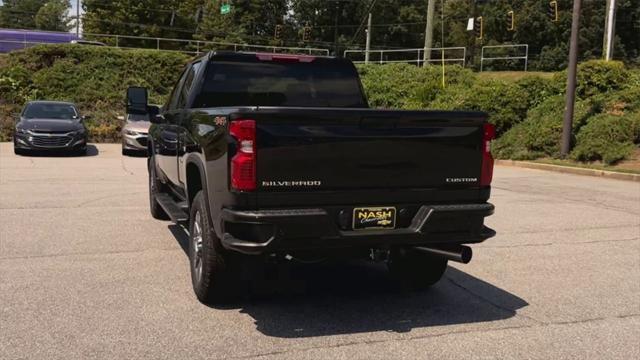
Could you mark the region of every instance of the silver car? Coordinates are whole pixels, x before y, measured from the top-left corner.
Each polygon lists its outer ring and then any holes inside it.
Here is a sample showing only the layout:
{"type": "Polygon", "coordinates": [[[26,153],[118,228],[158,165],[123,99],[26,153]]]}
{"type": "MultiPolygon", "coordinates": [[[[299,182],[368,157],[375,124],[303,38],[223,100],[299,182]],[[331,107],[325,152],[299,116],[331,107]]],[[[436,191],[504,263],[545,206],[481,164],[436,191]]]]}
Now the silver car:
{"type": "Polygon", "coordinates": [[[148,131],[151,124],[149,121],[148,115],[128,114],[122,120],[126,121],[122,129],[122,155],[130,155],[133,153],[146,153],[147,149],[148,131]]]}

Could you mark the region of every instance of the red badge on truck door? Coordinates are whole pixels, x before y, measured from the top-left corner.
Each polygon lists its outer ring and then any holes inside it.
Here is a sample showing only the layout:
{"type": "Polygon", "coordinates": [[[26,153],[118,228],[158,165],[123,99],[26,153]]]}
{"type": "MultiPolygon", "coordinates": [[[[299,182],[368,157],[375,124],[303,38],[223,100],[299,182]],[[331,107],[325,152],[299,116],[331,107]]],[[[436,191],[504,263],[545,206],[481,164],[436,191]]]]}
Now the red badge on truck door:
{"type": "Polygon", "coordinates": [[[216,116],[214,119],[214,121],[215,125],[220,126],[225,126],[227,121],[225,116],[216,116]]]}

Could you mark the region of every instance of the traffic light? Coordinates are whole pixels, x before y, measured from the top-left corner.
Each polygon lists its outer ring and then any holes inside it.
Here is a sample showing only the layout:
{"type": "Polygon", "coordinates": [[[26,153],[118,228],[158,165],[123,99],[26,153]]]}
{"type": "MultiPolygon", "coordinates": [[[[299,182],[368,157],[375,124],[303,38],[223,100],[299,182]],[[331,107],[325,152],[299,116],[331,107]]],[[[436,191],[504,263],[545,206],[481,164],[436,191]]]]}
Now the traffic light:
{"type": "Polygon", "coordinates": [[[474,29],[477,41],[478,40],[482,40],[483,38],[484,33],[483,24],[483,18],[484,17],[480,16],[475,18],[474,29]]]}
{"type": "Polygon", "coordinates": [[[274,38],[279,40],[280,39],[281,39],[282,34],[282,30],[283,26],[278,24],[278,25],[275,26],[274,38]]]}
{"type": "Polygon", "coordinates": [[[550,18],[552,22],[558,22],[558,4],[556,0],[552,0],[554,1],[550,1],[548,7],[548,15],[550,18]]]}
{"type": "Polygon", "coordinates": [[[515,29],[515,18],[514,11],[508,11],[507,16],[507,30],[510,31],[514,31],[515,29]]]}
{"type": "Polygon", "coordinates": [[[303,29],[303,40],[304,42],[308,42],[311,38],[311,27],[307,26],[306,25],[303,29]]]}

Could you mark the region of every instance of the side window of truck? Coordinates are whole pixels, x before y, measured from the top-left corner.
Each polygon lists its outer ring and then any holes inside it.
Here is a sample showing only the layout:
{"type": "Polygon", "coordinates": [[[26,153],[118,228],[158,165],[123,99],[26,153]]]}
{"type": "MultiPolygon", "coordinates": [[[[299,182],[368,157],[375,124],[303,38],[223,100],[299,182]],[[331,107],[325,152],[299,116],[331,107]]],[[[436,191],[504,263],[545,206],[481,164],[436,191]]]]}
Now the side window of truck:
{"type": "Polygon", "coordinates": [[[188,70],[179,96],[178,101],[177,108],[182,109],[186,107],[186,103],[194,83],[195,78],[198,71],[201,65],[201,62],[197,62],[192,64],[188,70]]]}
{"type": "Polygon", "coordinates": [[[172,111],[177,109],[178,102],[179,98],[179,96],[181,93],[183,85],[187,76],[189,72],[188,69],[185,69],[182,74],[179,80],[173,90],[170,96],[169,101],[166,108],[166,111],[172,111]]]}

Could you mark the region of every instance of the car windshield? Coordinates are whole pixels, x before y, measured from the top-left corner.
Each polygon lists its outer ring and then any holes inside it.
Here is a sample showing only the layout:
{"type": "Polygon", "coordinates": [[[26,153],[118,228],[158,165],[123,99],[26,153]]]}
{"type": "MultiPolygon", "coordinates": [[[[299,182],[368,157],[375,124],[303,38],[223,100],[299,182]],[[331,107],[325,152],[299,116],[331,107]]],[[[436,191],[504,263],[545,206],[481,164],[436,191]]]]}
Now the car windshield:
{"type": "Polygon", "coordinates": [[[26,108],[22,116],[29,119],[39,118],[44,119],[77,119],[78,114],[74,106],[69,104],[55,103],[31,103],[26,108]]]}
{"type": "Polygon", "coordinates": [[[148,115],[134,114],[128,114],[128,121],[134,121],[132,122],[143,121],[148,121],[148,115]]]}

